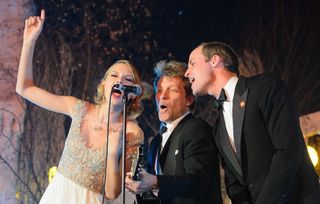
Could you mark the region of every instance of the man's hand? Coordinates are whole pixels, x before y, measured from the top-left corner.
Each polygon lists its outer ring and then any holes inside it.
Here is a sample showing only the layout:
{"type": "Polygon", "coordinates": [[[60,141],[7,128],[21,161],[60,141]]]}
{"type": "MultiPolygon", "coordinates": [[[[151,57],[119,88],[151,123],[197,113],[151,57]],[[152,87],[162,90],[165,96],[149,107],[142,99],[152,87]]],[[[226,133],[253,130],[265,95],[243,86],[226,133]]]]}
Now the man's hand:
{"type": "Polygon", "coordinates": [[[140,172],[140,181],[136,181],[132,180],[131,175],[129,174],[126,175],[125,184],[126,182],[126,188],[130,191],[135,193],[136,194],[140,194],[146,192],[148,192],[156,186],[157,186],[157,177],[154,175],[148,173],[144,170],[140,172]]]}

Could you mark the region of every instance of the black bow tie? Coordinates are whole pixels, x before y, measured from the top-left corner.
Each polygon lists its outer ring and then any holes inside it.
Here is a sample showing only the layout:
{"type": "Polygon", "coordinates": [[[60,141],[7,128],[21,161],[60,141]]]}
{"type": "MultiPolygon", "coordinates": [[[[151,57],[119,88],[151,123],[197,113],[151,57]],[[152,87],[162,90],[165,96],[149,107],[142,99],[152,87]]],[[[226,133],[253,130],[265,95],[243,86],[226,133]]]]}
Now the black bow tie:
{"type": "Polygon", "coordinates": [[[227,97],[225,93],[224,89],[221,89],[220,95],[219,98],[214,101],[214,104],[215,108],[219,109],[220,110],[223,106],[224,101],[228,100],[227,99],[227,97]]]}

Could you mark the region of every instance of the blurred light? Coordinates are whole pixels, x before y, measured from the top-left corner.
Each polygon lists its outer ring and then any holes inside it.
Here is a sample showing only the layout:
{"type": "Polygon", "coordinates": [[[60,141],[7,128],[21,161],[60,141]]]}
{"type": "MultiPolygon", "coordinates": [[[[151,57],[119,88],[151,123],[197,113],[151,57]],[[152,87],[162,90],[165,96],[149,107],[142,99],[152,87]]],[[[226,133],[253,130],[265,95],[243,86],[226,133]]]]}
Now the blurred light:
{"type": "Polygon", "coordinates": [[[318,158],[319,160],[318,155],[316,150],[314,150],[316,149],[310,146],[307,146],[308,153],[313,164],[315,167],[318,163],[318,158]]]}
{"type": "Polygon", "coordinates": [[[20,192],[18,190],[15,195],[16,199],[19,200],[20,200],[20,192]]]}
{"type": "Polygon", "coordinates": [[[54,166],[50,168],[48,172],[48,180],[50,184],[51,182],[52,181],[54,177],[57,172],[57,166],[54,166]]]}

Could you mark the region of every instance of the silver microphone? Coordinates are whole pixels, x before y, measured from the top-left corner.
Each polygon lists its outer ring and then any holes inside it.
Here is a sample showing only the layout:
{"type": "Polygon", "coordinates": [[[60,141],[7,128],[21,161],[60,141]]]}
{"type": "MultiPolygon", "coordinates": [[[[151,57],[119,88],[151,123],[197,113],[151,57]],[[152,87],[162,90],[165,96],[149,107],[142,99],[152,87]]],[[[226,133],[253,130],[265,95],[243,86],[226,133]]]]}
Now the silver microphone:
{"type": "Polygon", "coordinates": [[[142,88],[141,86],[137,84],[131,85],[126,85],[118,83],[116,84],[114,84],[113,88],[114,90],[118,90],[122,92],[127,94],[130,93],[136,96],[140,96],[142,93],[142,88]]]}

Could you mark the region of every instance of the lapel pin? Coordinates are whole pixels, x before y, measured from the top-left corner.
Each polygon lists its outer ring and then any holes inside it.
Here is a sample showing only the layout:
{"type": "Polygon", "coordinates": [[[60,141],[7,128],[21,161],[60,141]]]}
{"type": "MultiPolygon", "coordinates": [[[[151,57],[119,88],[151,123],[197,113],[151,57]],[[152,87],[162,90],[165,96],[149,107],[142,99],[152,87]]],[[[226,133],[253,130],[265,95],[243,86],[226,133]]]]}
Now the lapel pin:
{"type": "Polygon", "coordinates": [[[240,101],[240,105],[239,103],[240,107],[240,108],[244,108],[245,106],[245,101],[240,101]]]}
{"type": "Polygon", "coordinates": [[[175,155],[178,155],[179,151],[178,149],[176,150],[175,151],[175,155]]]}

